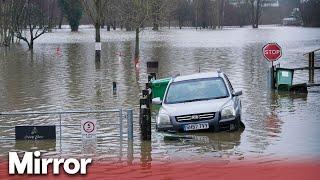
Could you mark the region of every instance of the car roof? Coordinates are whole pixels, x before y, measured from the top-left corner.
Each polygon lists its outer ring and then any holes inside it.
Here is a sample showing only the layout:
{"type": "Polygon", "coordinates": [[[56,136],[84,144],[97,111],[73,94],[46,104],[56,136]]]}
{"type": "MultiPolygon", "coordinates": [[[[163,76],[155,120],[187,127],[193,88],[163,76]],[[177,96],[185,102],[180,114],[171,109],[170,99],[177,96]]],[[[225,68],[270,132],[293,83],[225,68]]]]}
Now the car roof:
{"type": "Polygon", "coordinates": [[[198,73],[189,75],[179,76],[172,80],[174,81],[171,82],[178,82],[183,81],[196,79],[209,78],[216,77],[220,77],[218,72],[207,72],[203,73],[198,73]]]}

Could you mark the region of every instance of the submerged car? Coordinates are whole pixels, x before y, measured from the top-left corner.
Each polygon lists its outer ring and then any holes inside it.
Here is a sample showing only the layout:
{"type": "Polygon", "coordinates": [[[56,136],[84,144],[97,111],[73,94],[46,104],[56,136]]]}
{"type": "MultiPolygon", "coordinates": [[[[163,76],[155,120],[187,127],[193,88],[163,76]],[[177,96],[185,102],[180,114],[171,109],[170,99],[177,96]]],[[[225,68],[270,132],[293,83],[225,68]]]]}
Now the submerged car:
{"type": "Polygon", "coordinates": [[[227,76],[219,71],[215,72],[201,73],[173,78],[168,85],[162,101],[160,98],[154,98],[152,101],[153,104],[161,105],[156,118],[156,129],[159,131],[183,132],[196,131],[231,131],[239,129],[241,121],[241,101],[239,97],[242,93],[242,91],[235,91],[232,86],[227,76]]]}

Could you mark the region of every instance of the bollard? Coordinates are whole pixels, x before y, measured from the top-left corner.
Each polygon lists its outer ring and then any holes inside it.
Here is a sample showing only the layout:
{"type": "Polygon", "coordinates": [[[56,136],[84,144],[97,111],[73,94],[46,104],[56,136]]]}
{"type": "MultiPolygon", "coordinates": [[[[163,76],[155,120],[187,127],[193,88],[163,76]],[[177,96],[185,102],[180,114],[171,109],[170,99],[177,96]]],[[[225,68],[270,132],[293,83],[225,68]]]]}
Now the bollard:
{"type": "Polygon", "coordinates": [[[151,95],[151,83],[146,83],[146,89],[142,91],[143,98],[140,99],[140,112],[139,121],[141,132],[141,136],[142,140],[151,140],[151,107],[150,107],[152,102],[151,95]]]}
{"type": "Polygon", "coordinates": [[[146,83],[146,89],[151,89],[151,83],[147,82],[149,83],[146,83]]]}
{"type": "Polygon", "coordinates": [[[140,115],[141,127],[140,125],[141,131],[141,136],[142,140],[151,140],[151,114],[150,109],[144,106],[140,110],[140,115]]]}
{"type": "Polygon", "coordinates": [[[150,108],[151,101],[152,101],[150,97],[151,96],[147,96],[140,99],[140,108],[144,105],[146,105],[147,108],[150,108]]]}
{"type": "Polygon", "coordinates": [[[116,82],[113,82],[112,84],[113,90],[113,94],[116,94],[117,90],[117,86],[116,82]]]}
{"type": "Polygon", "coordinates": [[[148,100],[145,96],[144,98],[141,98],[140,101],[140,108],[144,105],[148,107],[147,104],[148,104],[148,100]]]}
{"type": "Polygon", "coordinates": [[[152,157],[151,153],[152,151],[152,143],[149,141],[142,141],[140,146],[141,146],[140,158],[141,166],[144,167],[151,167],[152,157]]]}
{"type": "Polygon", "coordinates": [[[150,73],[148,76],[148,82],[151,82],[153,78],[153,77],[150,73]]]}
{"type": "Polygon", "coordinates": [[[142,95],[143,97],[148,96],[149,92],[149,90],[145,89],[146,90],[142,90],[142,95]]]}
{"type": "Polygon", "coordinates": [[[148,75],[148,82],[151,82],[151,80],[156,80],[156,75],[157,77],[156,73],[151,73],[149,74],[148,75]]]}
{"type": "Polygon", "coordinates": [[[145,88],[146,91],[142,93],[145,94],[146,94],[147,104],[146,104],[149,109],[150,107],[151,102],[152,104],[152,96],[151,83],[146,83],[146,90],[145,88]]]}

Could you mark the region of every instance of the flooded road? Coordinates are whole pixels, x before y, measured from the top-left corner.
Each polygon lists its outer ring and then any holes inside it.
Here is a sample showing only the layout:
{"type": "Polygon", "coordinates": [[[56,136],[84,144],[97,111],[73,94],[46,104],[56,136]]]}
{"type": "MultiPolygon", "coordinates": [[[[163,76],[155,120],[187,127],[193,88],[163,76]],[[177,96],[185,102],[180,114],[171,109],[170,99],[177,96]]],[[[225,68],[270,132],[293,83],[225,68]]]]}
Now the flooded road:
{"type": "MultiPolygon", "coordinates": [[[[133,157],[128,156],[130,150],[125,139],[120,143],[118,137],[109,137],[118,133],[118,128],[105,125],[106,122],[117,122],[117,116],[113,114],[103,116],[93,115],[87,116],[81,115],[63,117],[63,123],[80,123],[80,119],[98,119],[99,125],[97,142],[87,144],[79,139],[71,139],[80,136],[80,127],[67,127],[62,130],[63,141],[24,142],[5,140],[0,141],[0,156],[6,156],[8,151],[14,150],[18,151],[40,149],[48,156],[81,156],[85,154],[99,160],[113,160],[125,162],[129,159],[134,162],[163,162],[185,160],[199,161],[206,160],[233,160],[256,159],[263,162],[285,161],[291,158],[311,158],[320,156],[320,88],[310,88],[308,95],[296,95],[272,93],[267,86],[267,74],[269,63],[264,60],[261,53],[263,45],[269,42],[277,42],[283,49],[283,57],[278,61],[282,67],[305,67],[308,63],[307,58],[302,54],[320,47],[320,28],[285,27],[263,27],[258,29],[242,28],[215,30],[173,29],[156,32],[146,30],[141,33],[141,58],[138,68],[135,68],[132,54],[134,50],[134,33],[122,31],[102,32],[102,56],[101,63],[94,63],[94,29],[81,29],[79,33],[71,33],[67,30],[57,30],[40,37],[35,43],[34,53],[28,52],[26,44],[17,45],[9,50],[0,49],[0,112],[9,111],[48,111],[82,109],[93,109],[134,108],[134,130],[133,157]],[[159,78],[180,74],[184,75],[199,72],[214,71],[220,68],[228,75],[235,89],[243,90],[242,100],[243,110],[242,119],[247,128],[243,132],[204,134],[192,134],[192,140],[165,141],[163,134],[153,131],[151,143],[140,141],[138,119],[139,95],[147,80],[146,61],[159,61],[159,78]],[[112,92],[112,82],[117,82],[117,94],[112,92]],[[120,51],[125,57],[116,56],[120,51]]],[[[25,124],[45,125],[58,123],[57,116],[2,117],[0,119],[0,126],[11,126],[25,124]]],[[[294,83],[308,82],[308,71],[296,71],[294,77],[294,83]]],[[[14,130],[2,128],[0,132],[1,137],[14,137],[14,130]]],[[[316,69],[315,82],[320,83],[320,73],[316,69]]],[[[320,55],[316,54],[318,59],[315,66],[320,66],[320,55]]]]}

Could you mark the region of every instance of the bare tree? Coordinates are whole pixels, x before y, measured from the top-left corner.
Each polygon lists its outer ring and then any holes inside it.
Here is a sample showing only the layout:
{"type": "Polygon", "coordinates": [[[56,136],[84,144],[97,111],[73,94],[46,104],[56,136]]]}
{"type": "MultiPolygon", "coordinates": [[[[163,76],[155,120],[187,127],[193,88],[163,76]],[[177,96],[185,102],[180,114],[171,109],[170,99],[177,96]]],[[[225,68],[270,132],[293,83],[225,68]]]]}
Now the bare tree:
{"type": "Polygon", "coordinates": [[[140,33],[143,29],[145,24],[150,17],[150,1],[153,1],[151,0],[134,0],[126,1],[124,0],[119,4],[122,10],[122,15],[126,17],[126,22],[127,30],[129,29],[127,28],[132,28],[135,32],[135,50],[134,57],[137,62],[139,60],[140,52],[140,47],[139,49],[140,41],[140,33]]]}
{"type": "Polygon", "coordinates": [[[15,2],[14,9],[13,17],[12,17],[14,21],[13,28],[16,38],[20,39],[24,41],[28,44],[29,49],[32,50],[34,46],[34,41],[42,35],[47,32],[51,23],[52,18],[48,18],[49,14],[46,14],[47,10],[42,8],[41,7],[41,0],[22,0],[24,1],[15,2]]]}
{"type": "Polygon", "coordinates": [[[150,15],[152,19],[152,23],[153,27],[152,29],[156,31],[159,30],[160,25],[161,23],[164,19],[167,12],[166,11],[168,7],[169,3],[169,0],[152,0],[154,1],[150,1],[151,10],[150,15]]]}
{"type": "Polygon", "coordinates": [[[174,20],[175,12],[176,6],[177,8],[177,3],[178,1],[176,0],[174,1],[167,1],[167,4],[165,9],[164,14],[165,17],[164,17],[167,21],[169,29],[170,29],[171,25],[171,21],[174,20]]]}
{"type": "Polygon", "coordinates": [[[267,0],[249,0],[249,1],[251,8],[251,17],[252,27],[254,28],[258,28],[261,15],[263,5],[269,1],[267,0]]]}
{"type": "Polygon", "coordinates": [[[218,0],[218,28],[221,29],[223,28],[224,17],[225,3],[226,3],[225,0],[218,0]]]}
{"type": "Polygon", "coordinates": [[[176,0],[176,6],[173,13],[175,18],[178,22],[178,25],[181,30],[183,26],[184,26],[186,21],[188,21],[192,20],[192,8],[191,1],[183,0],[176,0]]]}
{"type": "Polygon", "coordinates": [[[81,0],[81,2],[85,11],[90,18],[95,28],[95,43],[96,41],[95,50],[95,56],[96,61],[100,61],[101,57],[101,45],[100,30],[102,23],[102,21],[104,18],[103,8],[104,10],[108,1],[109,0],[81,0]]]}
{"type": "Polygon", "coordinates": [[[102,24],[103,27],[105,23],[107,26],[107,31],[110,31],[112,26],[113,30],[116,30],[117,23],[122,19],[118,5],[120,1],[118,0],[107,0],[107,1],[104,7],[103,11],[104,16],[102,24]]]}
{"type": "Polygon", "coordinates": [[[11,43],[13,39],[13,31],[12,26],[13,28],[12,22],[13,4],[14,4],[13,0],[9,1],[0,1],[0,41],[0,45],[9,46],[11,43]]]}

